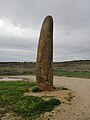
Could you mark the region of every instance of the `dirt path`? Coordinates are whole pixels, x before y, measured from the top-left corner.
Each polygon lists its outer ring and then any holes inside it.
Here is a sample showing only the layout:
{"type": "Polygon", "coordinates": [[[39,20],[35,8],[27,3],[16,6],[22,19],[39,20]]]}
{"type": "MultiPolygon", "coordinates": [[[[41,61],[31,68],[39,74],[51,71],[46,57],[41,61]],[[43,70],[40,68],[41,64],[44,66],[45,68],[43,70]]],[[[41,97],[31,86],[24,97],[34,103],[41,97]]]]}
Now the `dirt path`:
{"type": "MultiPolygon", "coordinates": [[[[54,84],[57,85],[63,85],[69,88],[77,94],[75,95],[77,95],[75,100],[73,102],[71,106],[68,106],[68,110],[67,111],[67,106],[64,108],[62,108],[66,111],[64,112],[62,112],[62,116],[58,114],[57,113],[57,117],[61,118],[61,120],[90,120],[90,79],[73,78],[63,77],[55,77],[54,84]]],[[[59,120],[58,118],[57,120],[59,120]]]]}
{"type": "Polygon", "coordinates": [[[57,86],[64,86],[70,89],[75,93],[76,97],[72,100],[71,104],[63,104],[54,109],[51,113],[45,113],[45,115],[43,115],[39,118],[36,120],[90,120],[90,79],[75,78],[63,77],[54,77],[54,85],[57,86]]]}
{"type": "MultiPolygon", "coordinates": [[[[39,120],[90,120],[90,79],[75,78],[65,77],[54,77],[54,85],[57,86],[64,86],[72,90],[72,91],[75,95],[75,97],[71,102],[71,104],[67,104],[63,103],[59,106],[54,109],[53,111],[48,113],[48,112],[43,115],[42,115],[38,118],[36,119],[39,120]]],[[[31,81],[35,81],[35,76],[22,76],[23,79],[26,79],[31,81]]]]}

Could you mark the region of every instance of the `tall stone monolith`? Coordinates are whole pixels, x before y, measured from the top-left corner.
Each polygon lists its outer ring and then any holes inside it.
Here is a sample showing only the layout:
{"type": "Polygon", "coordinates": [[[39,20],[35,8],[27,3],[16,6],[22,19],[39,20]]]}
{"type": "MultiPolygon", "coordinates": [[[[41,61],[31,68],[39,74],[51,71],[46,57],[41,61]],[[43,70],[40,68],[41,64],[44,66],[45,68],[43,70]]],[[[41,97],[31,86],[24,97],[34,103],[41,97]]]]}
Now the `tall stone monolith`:
{"type": "Polygon", "coordinates": [[[52,71],[53,67],[53,20],[52,16],[47,16],[44,20],[43,24],[42,25],[39,39],[38,48],[37,54],[36,67],[36,77],[37,83],[39,88],[43,90],[47,90],[49,91],[53,89],[53,69],[52,71]]]}

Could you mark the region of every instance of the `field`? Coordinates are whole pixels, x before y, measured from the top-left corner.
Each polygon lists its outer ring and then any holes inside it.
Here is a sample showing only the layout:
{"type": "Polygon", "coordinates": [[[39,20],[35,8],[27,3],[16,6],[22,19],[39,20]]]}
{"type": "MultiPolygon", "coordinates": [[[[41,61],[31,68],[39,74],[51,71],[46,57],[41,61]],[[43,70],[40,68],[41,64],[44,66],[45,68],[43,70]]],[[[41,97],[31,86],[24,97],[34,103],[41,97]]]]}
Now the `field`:
{"type": "MultiPolygon", "coordinates": [[[[90,60],[82,60],[80,61],[61,62],[54,62],[53,65],[53,71],[54,75],[61,76],[74,77],[89,78],[90,78],[90,60]]],[[[35,75],[36,73],[36,63],[32,62],[0,62],[0,76],[5,75],[35,75]]]]}

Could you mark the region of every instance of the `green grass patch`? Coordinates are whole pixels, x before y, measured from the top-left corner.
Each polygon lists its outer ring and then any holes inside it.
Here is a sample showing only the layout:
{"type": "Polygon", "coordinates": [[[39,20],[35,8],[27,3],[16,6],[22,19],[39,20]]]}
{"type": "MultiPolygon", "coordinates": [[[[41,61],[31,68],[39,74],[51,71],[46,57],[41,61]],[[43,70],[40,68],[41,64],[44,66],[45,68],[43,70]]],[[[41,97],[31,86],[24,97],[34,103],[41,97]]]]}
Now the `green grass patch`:
{"type": "Polygon", "coordinates": [[[41,92],[42,90],[36,86],[32,88],[32,92],[41,92]]]}
{"type": "Polygon", "coordinates": [[[21,97],[22,97],[24,93],[29,91],[29,88],[34,86],[37,84],[33,82],[16,81],[12,81],[14,82],[0,82],[0,106],[12,105],[17,102],[20,98],[21,97]]]}
{"type": "Polygon", "coordinates": [[[54,98],[50,98],[49,100],[45,100],[41,97],[33,96],[24,96],[24,93],[29,91],[30,89],[28,88],[32,88],[37,85],[36,84],[35,82],[16,81],[11,81],[13,82],[0,82],[0,109],[5,108],[7,109],[9,107],[10,110],[19,114],[20,115],[21,115],[26,119],[25,117],[29,117],[31,119],[35,117],[36,117],[42,113],[47,112],[45,111],[50,111],[57,105],[61,104],[62,103],[58,100],[54,98]]]}
{"type": "Polygon", "coordinates": [[[14,106],[14,111],[15,111],[23,116],[35,116],[40,115],[40,114],[48,111],[49,113],[52,109],[53,111],[53,108],[57,105],[61,104],[62,103],[58,100],[54,98],[51,99],[47,101],[43,100],[41,97],[33,96],[25,96],[21,98],[14,106]]]}
{"type": "MultiPolygon", "coordinates": [[[[78,71],[64,70],[53,70],[53,74],[56,76],[60,76],[73,77],[82,78],[86,78],[90,79],[90,71],[78,71]]],[[[2,71],[0,72],[0,76],[7,76],[10,75],[8,76],[19,75],[35,75],[36,73],[36,71],[34,70],[29,70],[31,69],[27,70],[29,69],[25,70],[20,70],[18,69],[14,71],[12,70],[11,70],[7,72],[7,69],[6,71],[2,71]]]]}
{"type": "Polygon", "coordinates": [[[73,77],[86,78],[90,78],[90,71],[68,71],[64,70],[66,71],[62,70],[55,70],[53,71],[54,75],[59,76],[73,77]]]}

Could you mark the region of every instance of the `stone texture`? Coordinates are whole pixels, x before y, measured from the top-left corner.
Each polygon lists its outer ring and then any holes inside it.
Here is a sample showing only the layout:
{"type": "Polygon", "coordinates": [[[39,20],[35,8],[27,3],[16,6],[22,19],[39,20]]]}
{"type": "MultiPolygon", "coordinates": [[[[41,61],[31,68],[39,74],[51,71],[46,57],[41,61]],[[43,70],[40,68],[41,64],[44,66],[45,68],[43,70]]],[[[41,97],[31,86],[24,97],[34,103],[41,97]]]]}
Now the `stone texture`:
{"type": "Polygon", "coordinates": [[[39,88],[43,90],[52,90],[53,88],[53,70],[52,72],[53,66],[53,20],[52,16],[47,16],[44,20],[44,21],[42,25],[39,39],[38,48],[37,56],[36,65],[36,78],[38,85],[39,88]]]}

